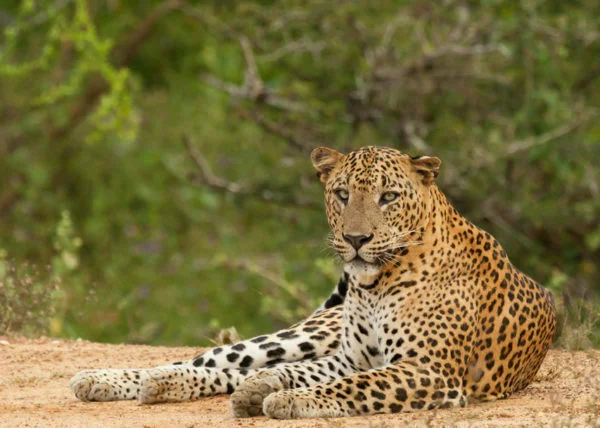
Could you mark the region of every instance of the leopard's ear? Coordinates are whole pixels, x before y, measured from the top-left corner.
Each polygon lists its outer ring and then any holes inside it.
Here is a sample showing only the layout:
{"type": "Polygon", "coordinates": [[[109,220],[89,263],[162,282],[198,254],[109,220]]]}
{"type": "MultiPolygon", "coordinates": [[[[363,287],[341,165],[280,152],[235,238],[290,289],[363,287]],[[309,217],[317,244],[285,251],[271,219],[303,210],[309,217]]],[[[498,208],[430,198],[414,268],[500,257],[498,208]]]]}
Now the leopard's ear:
{"type": "Polygon", "coordinates": [[[324,147],[320,147],[313,150],[311,154],[311,158],[313,165],[317,172],[319,178],[322,183],[326,183],[327,180],[330,173],[339,161],[344,155],[332,149],[324,147]]]}
{"type": "Polygon", "coordinates": [[[422,180],[423,184],[427,185],[431,185],[435,179],[438,175],[440,166],[442,162],[439,158],[435,157],[425,156],[419,156],[411,158],[411,162],[414,170],[418,173],[422,180]]]}

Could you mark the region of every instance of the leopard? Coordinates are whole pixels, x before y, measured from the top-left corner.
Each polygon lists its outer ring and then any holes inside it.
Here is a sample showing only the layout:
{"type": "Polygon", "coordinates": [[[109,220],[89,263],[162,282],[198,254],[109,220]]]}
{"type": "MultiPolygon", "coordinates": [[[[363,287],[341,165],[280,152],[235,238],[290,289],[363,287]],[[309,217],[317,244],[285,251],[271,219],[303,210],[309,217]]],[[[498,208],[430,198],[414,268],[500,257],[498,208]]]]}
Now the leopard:
{"type": "Polygon", "coordinates": [[[121,369],[87,370],[77,373],[69,382],[75,397],[86,402],[137,399],[140,403],[181,402],[218,394],[230,394],[230,405],[234,418],[262,416],[279,419],[352,416],[443,409],[502,399],[527,387],[533,380],[556,335],[557,316],[551,292],[514,267],[501,245],[492,235],[471,223],[455,209],[436,183],[442,160],[433,156],[411,156],[393,148],[366,146],[346,154],[322,146],[311,151],[311,160],[324,189],[325,209],[331,233],[331,245],[344,268],[332,293],[311,316],[284,330],[228,345],[215,347],[190,359],[149,369],[121,369]]]}

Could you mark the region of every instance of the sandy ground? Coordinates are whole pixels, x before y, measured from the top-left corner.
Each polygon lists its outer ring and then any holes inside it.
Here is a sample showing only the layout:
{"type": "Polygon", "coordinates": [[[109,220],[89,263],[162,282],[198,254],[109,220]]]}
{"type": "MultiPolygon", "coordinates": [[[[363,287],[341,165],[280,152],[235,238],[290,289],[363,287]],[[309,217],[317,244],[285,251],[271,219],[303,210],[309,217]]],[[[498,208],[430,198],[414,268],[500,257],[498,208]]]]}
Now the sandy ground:
{"type": "Polygon", "coordinates": [[[150,367],[192,356],[200,352],[200,348],[175,348],[132,345],[113,345],[76,341],[45,339],[28,340],[0,337],[0,426],[99,427],[206,427],[253,427],[270,426],[326,427],[465,426],[490,427],[523,426],[600,426],[600,350],[584,352],[551,351],[539,373],[537,381],[521,392],[508,399],[492,403],[474,404],[465,408],[405,414],[333,419],[309,419],[283,422],[259,418],[236,420],[231,417],[227,395],[181,404],[140,405],[136,402],[83,403],[75,399],[68,387],[68,381],[78,370],[94,368],[150,367]]]}

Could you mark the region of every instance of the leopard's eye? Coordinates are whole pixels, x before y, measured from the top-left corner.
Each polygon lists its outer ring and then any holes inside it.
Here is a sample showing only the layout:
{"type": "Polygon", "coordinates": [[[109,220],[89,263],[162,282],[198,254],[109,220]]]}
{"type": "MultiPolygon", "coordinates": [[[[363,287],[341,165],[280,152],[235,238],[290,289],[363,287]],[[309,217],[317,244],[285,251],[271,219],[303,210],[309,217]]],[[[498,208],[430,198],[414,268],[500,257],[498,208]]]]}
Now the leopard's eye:
{"type": "Polygon", "coordinates": [[[344,189],[340,189],[340,190],[335,191],[336,196],[345,204],[348,202],[349,194],[349,192],[348,191],[344,189]]]}
{"type": "Polygon", "coordinates": [[[387,192],[383,193],[380,199],[380,204],[383,205],[391,202],[397,199],[399,195],[397,193],[391,192],[387,192]]]}

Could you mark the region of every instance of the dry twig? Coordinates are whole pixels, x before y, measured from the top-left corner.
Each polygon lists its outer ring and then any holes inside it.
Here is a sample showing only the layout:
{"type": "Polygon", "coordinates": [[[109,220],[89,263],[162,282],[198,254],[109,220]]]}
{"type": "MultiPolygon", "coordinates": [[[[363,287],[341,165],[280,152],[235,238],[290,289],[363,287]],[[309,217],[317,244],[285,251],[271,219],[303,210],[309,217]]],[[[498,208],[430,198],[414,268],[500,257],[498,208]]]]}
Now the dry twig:
{"type": "Polygon", "coordinates": [[[482,151],[480,160],[469,167],[470,170],[483,168],[501,159],[508,159],[517,154],[537,146],[547,144],[567,135],[574,131],[593,117],[598,115],[594,112],[580,113],[570,122],[555,128],[547,132],[537,136],[530,136],[523,139],[507,143],[505,151],[495,156],[484,155],[482,151]]]}
{"type": "Polygon", "coordinates": [[[189,156],[193,161],[200,173],[201,182],[210,187],[217,190],[222,190],[233,193],[240,193],[244,188],[241,184],[234,182],[230,182],[222,178],[215,175],[212,171],[205,158],[193,146],[190,141],[190,138],[186,135],[182,135],[182,142],[189,156]]]}
{"type": "Polygon", "coordinates": [[[207,83],[216,88],[226,92],[235,98],[243,99],[247,99],[258,104],[265,104],[283,110],[299,112],[306,111],[306,108],[301,104],[293,100],[283,97],[268,89],[262,80],[260,76],[251,44],[249,40],[243,35],[240,39],[240,43],[246,62],[246,67],[243,86],[239,86],[226,82],[210,74],[206,73],[201,74],[202,80],[207,83]]]}
{"type": "Polygon", "coordinates": [[[267,132],[277,136],[289,142],[290,145],[302,152],[307,153],[314,148],[314,144],[305,141],[293,132],[290,131],[286,126],[267,119],[262,112],[255,110],[248,110],[239,108],[237,112],[242,118],[253,121],[267,132]]]}
{"type": "Polygon", "coordinates": [[[189,136],[183,134],[182,141],[188,155],[198,170],[200,176],[193,174],[189,177],[198,184],[210,187],[211,189],[222,192],[231,193],[246,198],[252,198],[259,199],[265,202],[285,206],[292,206],[300,208],[317,209],[317,205],[310,201],[296,199],[295,196],[285,189],[273,189],[273,185],[271,182],[255,185],[245,185],[235,182],[231,182],[215,175],[204,157],[194,148],[189,136]]]}
{"type": "Polygon", "coordinates": [[[315,42],[306,39],[296,40],[286,44],[270,52],[258,56],[262,61],[267,62],[277,61],[289,54],[308,52],[314,55],[321,53],[327,46],[325,42],[319,41],[315,42]]]}
{"type": "Polygon", "coordinates": [[[401,67],[382,67],[378,70],[374,70],[374,76],[381,81],[402,79],[420,72],[433,69],[435,64],[438,60],[452,56],[457,57],[472,57],[497,52],[504,56],[508,55],[506,49],[503,45],[497,44],[480,45],[471,46],[449,45],[441,47],[430,53],[425,54],[406,65],[401,67]]]}
{"type": "Polygon", "coordinates": [[[255,87],[250,89],[246,86],[238,86],[224,81],[208,73],[202,73],[201,78],[204,82],[214,87],[227,93],[234,98],[245,99],[259,103],[265,104],[283,110],[302,112],[306,110],[303,105],[297,102],[278,95],[264,86],[260,92],[255,90],[255,87]]]}
{"type": "Polygon", "coordinates": [[[531,148],[545,144],[560,138],[572,132],[584,123],[591,118],[592,114],[582,114],[569,123],[565,124],[543,134],[538,136],[531,136],[519,141],[509,143],[504,156],[508,157],[531,148]]]}

